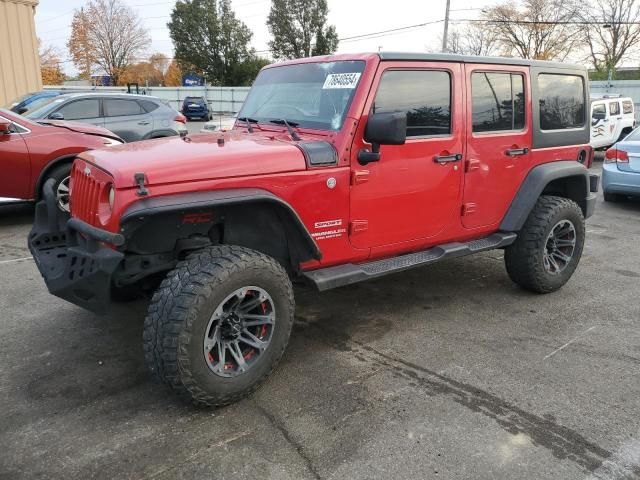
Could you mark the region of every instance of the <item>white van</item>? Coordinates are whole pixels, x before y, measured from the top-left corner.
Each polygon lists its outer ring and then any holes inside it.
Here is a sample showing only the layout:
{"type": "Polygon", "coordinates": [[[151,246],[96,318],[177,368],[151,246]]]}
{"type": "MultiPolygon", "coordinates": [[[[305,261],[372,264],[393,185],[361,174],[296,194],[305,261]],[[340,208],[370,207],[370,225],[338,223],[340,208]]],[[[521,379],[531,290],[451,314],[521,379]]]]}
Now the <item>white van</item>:
{"type": "Polygon", "coordinates": [[[612,145],[632,131],[635,126],[634,100],[629,97],[622,97],[614,95],[606,95],[601,97],[592,97],[591,108],[591,126],[590,145],[595,149],[599,149],[606,148],[612,145]]]}

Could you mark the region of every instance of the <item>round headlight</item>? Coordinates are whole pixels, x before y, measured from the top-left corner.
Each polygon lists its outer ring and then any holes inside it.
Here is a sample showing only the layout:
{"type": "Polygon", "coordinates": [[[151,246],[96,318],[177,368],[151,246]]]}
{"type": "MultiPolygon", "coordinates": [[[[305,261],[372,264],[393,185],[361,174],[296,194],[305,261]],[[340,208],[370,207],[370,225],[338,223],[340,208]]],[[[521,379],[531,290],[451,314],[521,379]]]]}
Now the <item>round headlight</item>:
{"type": "Polygon", "coordinates": [[[108,200],[110,208],[113,209],[114,204],[115,200],[115,190],[113,186],[111,186],[108,195],[108,200]]]}

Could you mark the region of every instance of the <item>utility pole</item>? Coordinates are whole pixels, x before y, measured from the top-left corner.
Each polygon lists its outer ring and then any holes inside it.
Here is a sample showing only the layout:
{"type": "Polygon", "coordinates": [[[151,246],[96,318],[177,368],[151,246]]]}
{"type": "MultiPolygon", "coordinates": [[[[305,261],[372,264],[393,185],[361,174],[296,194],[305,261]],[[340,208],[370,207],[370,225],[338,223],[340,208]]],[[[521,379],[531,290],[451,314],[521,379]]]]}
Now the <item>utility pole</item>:
{"type": "Polygon", "coordinates": [[[448,27],[449,23],[450,5],[450,0],[446,0],[446,8],[444,24],[443,40],[442,47],[442,52],[445,53],[448,51],[448,27]]]}

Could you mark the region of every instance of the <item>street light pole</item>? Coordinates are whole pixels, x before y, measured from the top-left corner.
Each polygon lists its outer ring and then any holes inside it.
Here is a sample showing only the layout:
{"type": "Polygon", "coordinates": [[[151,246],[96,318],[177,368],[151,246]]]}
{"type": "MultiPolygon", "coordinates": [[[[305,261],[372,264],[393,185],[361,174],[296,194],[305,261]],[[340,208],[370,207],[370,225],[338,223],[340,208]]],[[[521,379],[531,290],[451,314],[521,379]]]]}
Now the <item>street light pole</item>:
{"type": "Polygon", "coordinates": [[[450,0],[446,0],[446,9],[444,23],[444,27],[442,47],[442,53],[446,53],[448,49],[448,27],[449,23],[450,5],[450,0]]]}

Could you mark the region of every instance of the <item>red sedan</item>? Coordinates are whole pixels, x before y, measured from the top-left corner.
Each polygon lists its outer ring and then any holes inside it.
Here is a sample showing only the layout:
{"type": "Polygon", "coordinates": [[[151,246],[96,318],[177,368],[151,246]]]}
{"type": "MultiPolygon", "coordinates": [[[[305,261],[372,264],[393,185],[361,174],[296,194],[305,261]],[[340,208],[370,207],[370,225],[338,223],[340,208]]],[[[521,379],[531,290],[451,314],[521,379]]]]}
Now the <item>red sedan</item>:
{"type": "Polygon", "coordinates": [[[90,125],[61,121],[47,120],[36,123],[5,109],[0,109],[0,164],[3,172],[0,176],[0,197],[34,200],[40,199],[42,186],[50,177],[55,179],[55,189],[59,207],[65,211],[69,211],[69,178],[72,161],[78,153],[107,146],[119,145],[124,143],[118,136],[103,128],[90,125]]]}

